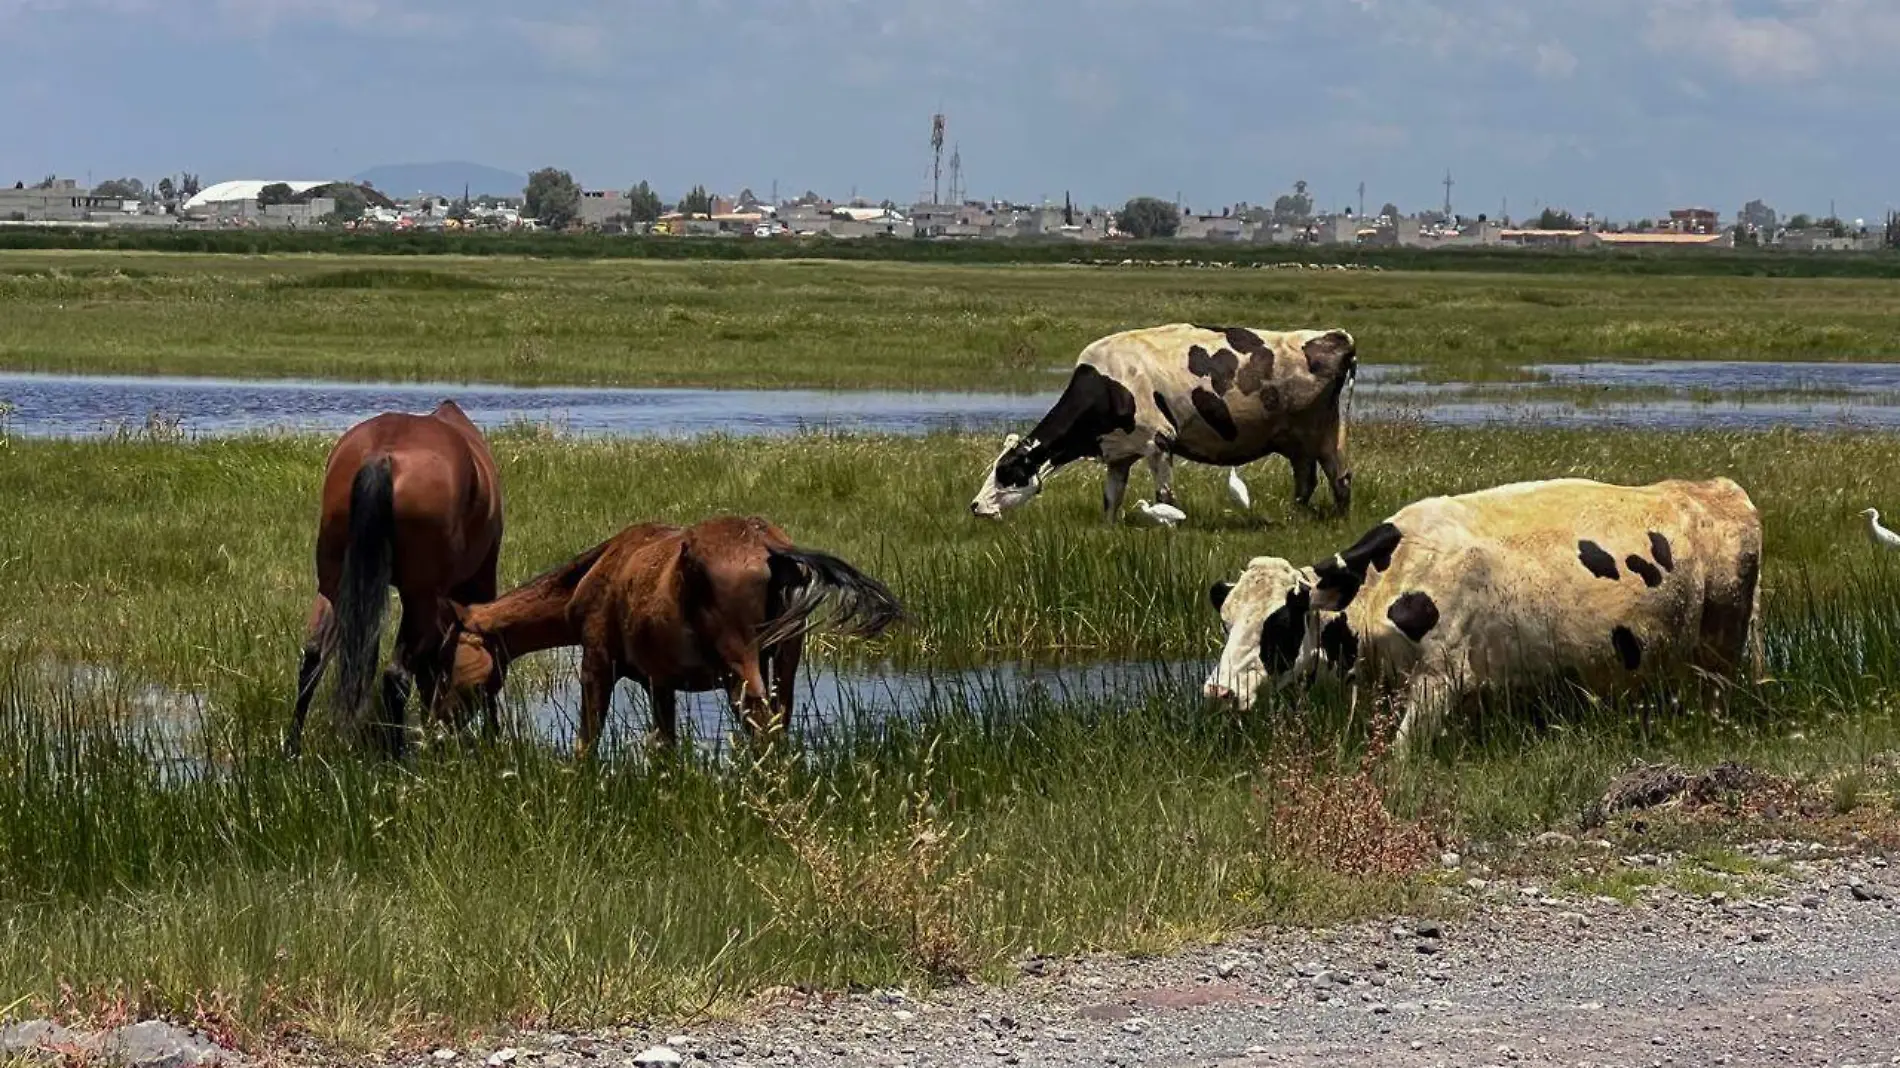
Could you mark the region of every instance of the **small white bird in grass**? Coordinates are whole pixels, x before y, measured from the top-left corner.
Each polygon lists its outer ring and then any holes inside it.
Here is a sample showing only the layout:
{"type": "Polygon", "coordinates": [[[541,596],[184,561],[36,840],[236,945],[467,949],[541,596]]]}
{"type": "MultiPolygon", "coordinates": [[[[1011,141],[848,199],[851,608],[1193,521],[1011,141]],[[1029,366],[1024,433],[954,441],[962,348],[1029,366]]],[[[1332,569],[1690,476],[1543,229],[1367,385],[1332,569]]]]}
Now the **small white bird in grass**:
{"type": "Polygon", "coordinates": [[[1142,514],[1167,527],[1171,527],[1186,519],[1185,512],[1167,503],[1151,504],[1146,499],[1140,499],[1135,503],[1142,514]]]}
{"type": "Polygon", "coordinates": [[[1238,468],[1230,468],[1227,482],[1227,486],[1230,492],[1243,509],[1250,508],[1250,494],[1247,487],[1238,474],[1238,468]]]}
{"type": "Polygon", "coordinates": [[[1880,523],[1878,510],[1869,507],[1860,513],[1867,521],[1870,540],[1877,546],[1886,549],[1900,549],[1900,535],[1886,528],[1880,523]]]}

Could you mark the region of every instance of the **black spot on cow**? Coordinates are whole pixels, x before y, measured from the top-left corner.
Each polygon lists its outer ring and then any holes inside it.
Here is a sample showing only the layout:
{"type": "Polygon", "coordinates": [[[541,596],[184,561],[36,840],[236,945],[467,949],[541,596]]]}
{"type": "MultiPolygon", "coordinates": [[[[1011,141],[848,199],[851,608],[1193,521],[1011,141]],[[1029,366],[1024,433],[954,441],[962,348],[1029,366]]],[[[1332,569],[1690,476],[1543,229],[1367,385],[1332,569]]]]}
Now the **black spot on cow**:
{"type": "Polygon", "coordinates": [[[1269,615],[1263,623],[1260,644],[1260,659],[1270,673],[1278,674],[1291,668],[1296,661],[1305,633],[1305,618],[1311,604],[1311,592],[1303,587],[1289,592],[1282,606],[1269,615]]]}
{"type": "Polygon", "coordinates": [[[1370,530],[1351,546],[1335,558],[1315,565],[1314,570],[1318,578],[1318,588],[1325,595],[1321,605],[1328,610],[1339,611],[1349,606],[1364,583],[1370,570],[1384,571],[1390,567],[1395,552],[1403,538],[1401,532],[1389,522],[1382,522],[1370,530]]]}
{"type": "Polygon", "coordinates": [[[1630,671],[1636,671],[1641,664],[1642,652],[1642,643],[1628,626],[1618,625],[1611,631],[1611,642],[1623,666],[1630,671]]]}
{"type": "Polygon", "coordinates": [[[1196,376],[1209,379],[1214,393],[1218,396],[1226,394],[1233,386],[1239,366],[1238,359],[1233,351],[1223,348],[1210,355],[1205,348],[1197,345],[1189,347],[1187,367],[1196,376]]]}
{"type": "Polygon", "coordinates": [[[1640,576],[1648,588],[1655,588],[1661,585],[1663,577],[1661,570],[1640,556],[1632,554],[1625,559],[1624,564],[1631,572],[1640,576]]]}
{"type": "Polygon", "coordinates": [[[1580,541],[1578,555],[1583,566],[1598,578],[1614,581],[1621,578],[1614,557],[1593,541],[1585,539],[1580,541]]]}
{"type": "Polygon", "coordinates": [[[1268,348],[1263,339],[1249,329],[1238,327],[1226,327],[1221,329],[1229,346],[1239,353],[1248,356],[1268,353],[1268,348]]]}
{"type": "Polygon", "coordinates": [[[1673,571],[1674,563],[1671,545],[1667,538],[1658,532],[1650,531],[1648,537],[1652,556],[1658,565],[1666,571],[1673,571]]]}
{"type": "Polygon", "coordinates": [[[1198,385],[1189,397],[1197,413],[1223,440],[1232,441],[1238,437],[1238,428],[1225,402],[1217,395],[1198,385]]]}
{"type": "Polygon", "coordinates": [[[1333,617],[1322,630],[1320,637],[1320,649],[1341,672],[1350,669],[1357,660],[1359,641],[1343,614],[1333,617]]]}
{"type": "Polygon", "coordinates": [[[1153,400],[1160,414],[1170,427],[1178,431],[1179,427],[1179,422],[1172,412],[1164,395],[1159,391],[1154,391],[1153,400]]]}
{"type": "Polygon", "coordinates": [[[1234,586],[1232,582],[1216,582],[1209,589],[1209,599],[1214,609],[1218,612],[1224,605],[1234,586]]]}
{"type": "Polygon", "coordinates": [[[1388,522],[1382,522],[1371,529],[1342,554],[1349,564],[1362,559],[1375,569],[1381,571],[1389,569],[1395,552],[1404,538],[1396,526],[1388,522]]]}
{"type": "Polygon", "coordinates": [[[1420,642],[1439,622],[1439,610],[1430,596],[1422,591],[1410,591],[1394,600],[1388,608],[1386,614],[1388,619],[1409,639],[1415,643],[1420,642]]]}
{"type": "Polygon", "coordinates": [[[1259,393],[1265,388],[1273,373],[1273,353],[1266,351],[1248,355],[1245,363],[1240,369],[1235,379],[1235,384],[1242,394],[1251,396],[1259,393]]]}
{"type": "Polygon", "coordinates": [[[1244,327],[1192,324],[1195,329],[1223,335],[1229,347],[1244,355],[1267,351],[1266,342],[1251,330],[1244,327]]]}
{"type": "Polygon", "coordinates": [[[1319,378],[1341,378],[1343,372],[1355,364],[1356,356],[1354,345],[1345,333],[1335,330],[1309,340],[1302,348],[1310,372],[1319,378]]]}
{"type": "Polygon", "coordinates": [[[1101,456],[1100,438],[1114,432],[1134,432],[1136,425],[1135,397],[1125,385],[1105,375],[1089,364],[1076,367],[1061,396],[1019,446],[1000,459],[995,467],[998,484],[1009,487],[1026,486],[1045,464],[1058,468],[1081,458],[1101,456]]]}

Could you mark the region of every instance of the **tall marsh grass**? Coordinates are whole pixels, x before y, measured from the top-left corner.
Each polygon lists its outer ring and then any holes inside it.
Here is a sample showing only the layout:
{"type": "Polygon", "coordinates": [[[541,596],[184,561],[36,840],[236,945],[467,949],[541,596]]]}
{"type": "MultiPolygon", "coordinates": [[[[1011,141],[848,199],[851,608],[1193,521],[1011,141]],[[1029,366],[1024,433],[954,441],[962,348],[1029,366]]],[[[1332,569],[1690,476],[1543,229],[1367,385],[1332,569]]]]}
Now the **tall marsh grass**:
{"type": "MultiPolygon", "coordinates": [[[[976,389],[1050,393],[1084,344],[1112,331],[1167,321],[1238,323],[1269,328],[1341,326],[1355,333],[1365,364],[1418,364],[1428,380],[1515,381],[1527,363],[1604,357],[1859,360],[1889,354],[1897,323],[1891,279],[1641,276],[1564,272],[1597,260],[1556,259],[1557,273],[1345,272],[1300,273],[921,263],[761,262],[434,258],[424,266],[377,256],[209,256],[59,252],[0,252],[0,370],[639,386],[976,389]]],[[[1497,261],[1500,271],[1531,260],[1520,256],[1497,261]]]]}
{"type": "Polygon", "coordinates": [[[303,1030],[346,1045],[449,1026],[665,1021],[734,1005],[750,991],[775,984],[898,984],[959,975],[994,976],[1024,953],[1165,949],[1195,938],[1269,922],[1323,922],[1413,905],[1414,874],[1444,845],[1572,822],[1631,760],[1739,761],[1816,784],[1844,769],[1876,769],[1900,741],[1900,659],[1859,655],[1885,646],[1819,640],[1808,621],[1829,618],[1854,635],[1882,634],[1900,607],[1900,583],[1885,574],[1859,591],[1777,604],[1769,626],[1776,681],[1738,694],[1722,716],[1698,704],[1644,718],[1574,698],[1550,698],[1519,722],[1453,723],[1435,762],[1386,764],[1372,713],[1329,688],[1237,718],[1202,708],[1192,687],[1062,702],[1029,693],[1006,705],[937,704],[917,716],[845,733],[826,746],[738,762],[679,757],[582,765],[527,737],[425,751],[411,767],[278,757],[264,737],[163,734],[109,691],[74,689],[10,659],[0,667],[0,990],[51,1005],[61,996],[180,1013],[211,1001],[257,1036],[303,1030]],[[197,774],[176,774],[177,755],[199,761],[197,774]]]}
{"type": "Polygon", "coordinates": [[[1900,739],[1900,578],[1866,546],[1853,514],[1900,479],[1888,438],[1813,434],[1630,434],[1441,430],[1387,423],[1355,432],[1360,513],[1344,522],[1291,510],[1283,464],[1253,476],[1256,514],[1233,512],[1215,471],[1189,467],[1179,478],[1189,524],[1174,531],[1099,522],[1099,468],[1079,467],[1003,524],[972,521],[965,508],[994,443],[959,436],[611,443],[516,431],[493,436],[510,511],[503,579],[522,579],[636,520],[752,511],[890,581],[917,622],[882,643],[816,644],[813,660],[942,670],[1003,658],[1205,659],[1220,641],[1205,589],[1261,552],[1316,560],[1409,499],[1570,472],[1619,481],[1729,473],[1751,491],[1766,521],[1769,682],[1734,693],[1725,708],[1630,710],[1559,697],[1491,709],[1453,728],[1418,766],[1362,765],[1372,713],[1331,687],[1236,718],[1203,708],[1193,678],[1169,674],[1091,695],[941,693],[907,718],[854,724],[777,762],[618,759],[581,767],[533,737],[428,747],[411,767],[277,755],[309,593],[315,493],[328,439],[278,436],[188,443],[13,441],[0,463],[0,738],[0,1002],[218,1012],[259,1037],[296,1029],[347,1046],[454,1027],[543,1020],[563,1025],[684,1017],[775,983],[900,983],[958,974],[998,975],[1025,952],[1153,951],[1253,924],[1328,921],[1416,904],[1407,870],[1440,839],[1499,838],[1575,820],[1632,759],[1735,760],[1817,784],[1860,769],[1834,796],[1863,801],[1900,739]],[[78,685],[48,664],[110,667],[115,685],[78,685]],[[191,693],[191,702],[150,699],[148,683],[191,693]]]}

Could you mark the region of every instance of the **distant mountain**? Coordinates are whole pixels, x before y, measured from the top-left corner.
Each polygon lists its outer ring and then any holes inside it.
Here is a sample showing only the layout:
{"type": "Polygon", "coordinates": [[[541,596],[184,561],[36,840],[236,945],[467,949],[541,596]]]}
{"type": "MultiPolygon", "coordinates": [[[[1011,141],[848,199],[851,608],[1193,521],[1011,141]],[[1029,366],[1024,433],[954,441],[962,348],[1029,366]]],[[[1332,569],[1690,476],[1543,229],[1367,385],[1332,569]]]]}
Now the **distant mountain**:
{"type": "Polygon", "coordinates": [[[527,177],[500,169],[467,162],[442,162],[386,165],[371,168],[352,176],[353,181],[369,183],[380,192],[399,198],[425,193],[459,197],[465,185],[471,196],[493,196],[520,197],[527,177]]]}

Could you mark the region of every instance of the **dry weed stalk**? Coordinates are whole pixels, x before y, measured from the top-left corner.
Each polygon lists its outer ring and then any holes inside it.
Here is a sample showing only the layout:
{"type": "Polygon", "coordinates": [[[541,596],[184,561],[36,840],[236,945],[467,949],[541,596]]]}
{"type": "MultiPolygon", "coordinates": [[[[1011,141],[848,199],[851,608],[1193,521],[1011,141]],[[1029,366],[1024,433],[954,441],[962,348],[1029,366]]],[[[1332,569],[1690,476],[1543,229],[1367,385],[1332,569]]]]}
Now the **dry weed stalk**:
{"type": "Polygon", "coordinates": [[[1389,704],[1382,702],[1369,727],[1368,743],[1355,769],[1349,772],[1324,760],[1307,743],[1267,767],[1272,794],[1258,785],[1254,790],[1266,811],[1265,835],[1276,858],[1309,863],[1341,875],[1401,877],[1426,867],[1438,851],[1441,839],[1431,814],[1408,820],[1393,813],[1389,781],[1380,773],[1398,717],[1389,704]]]}
{"type": "Polygon", "coordinates": [[[772,905],[776,923],[814,940],[835,937],[839,930],[856,930],[897,946],[911,964],[933,976],[961,979],[974,968],[975,949],[957,924],[953,905],[973,883],[974,871],[969,866],[952,867],[951,860],[968,831],[953,829],[943,820],[927,786],[935,755],[934,744],[901,803],[902,829],[859,845],[825,826],[817,810],[821,783],[796,793],[786,762],[768,757],[757,764],[743,791],[743,803],[797,859],[802,873],[772,880],[755,872],[752,879],[772,905]]]}

